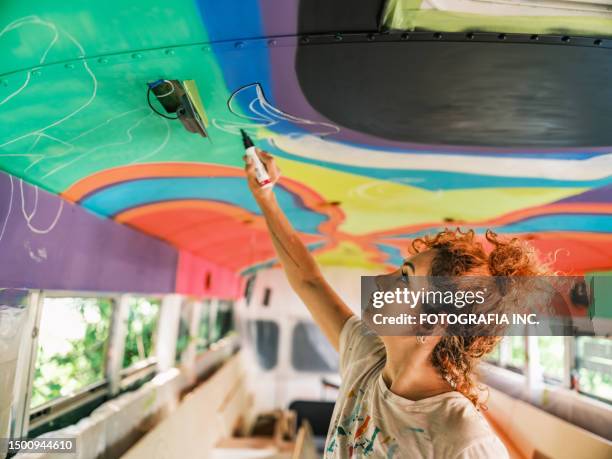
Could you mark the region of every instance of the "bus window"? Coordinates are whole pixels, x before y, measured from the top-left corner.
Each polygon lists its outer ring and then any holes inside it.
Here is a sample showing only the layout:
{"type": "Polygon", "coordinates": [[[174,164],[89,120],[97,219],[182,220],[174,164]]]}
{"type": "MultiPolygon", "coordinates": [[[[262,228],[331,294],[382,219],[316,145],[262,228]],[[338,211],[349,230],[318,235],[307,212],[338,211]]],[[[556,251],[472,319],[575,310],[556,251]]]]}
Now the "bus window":
{"type": "Polygon", "coordinates": [[[233,320],[233,303],[230,301],[220,300],[213,330],[211,330],[211,341],[214,342],[224,337],[234,329],[233,320]]]}
{"type": "Polygon", "coordinates": [[[565,366],[564,362],[565,354],[565,346],[564,337],[560,336],[540,336],[536,339],[538,340],[539,362],[542,368],[543,374],[547,382],[561,383],[564,378],[564,372],[565,366]]]}
{"type": "Polygon", "coordinates": [[[177,338],[176,347],[175,362],[178,363],[181,361],[182,355],[189,345],[190,341],[190,325],[191,309],[187,305],[183,305],[181,309],[181,313],[179,321],[179,328],[177,338]]]}
{"type": "Polygon", "coordinates": [[[106,344],[109,333],[113,303],[111,299],[103,298],[67,298],[45,298],[42,307],[34,379],[30,406],[34,408],[56,399],[73,395],[88,386],[104,380],[106,352],[106,344]]]}
{"type": "Polygon", "coordinates": [[[122,367],[127,368],[152,356],[154,351],[156,331],[160,308],[160,301],[156,299],[145,298],[141,297],[135,297],[130,300],[127,324],[127,329],[122,367]]]}
{"type": "Polygon", "coordinates": [[[583,393],[609,402],[612,401],[612,338],[605,338],[581,336],[576,338],[576,367],[578,378],[578,390],[583,393]]]}
{"type": "Polygon", "coordinates": [[[500,363],[500,344],[502,343],[498,343],[495,347],[490,353],[485,356],[485,360],[488,362],[498,364],[500,363]]]}
{"type": "Polygon", "coordinates": [[[210,342],[210,301],[203,301],[202,304],[201,313],[198,327],[197,344],[196,348],[198,353],[208,349],[210,342]]]}
{"type": "Polygon", "coordinates": [[[292,338],[292,366],[297,370],[301,371],[324,372],[338,372],[338,354],[333,347],[315,324],[311,322],[298,322],[294,328],[292,338]]]}
{"type": "Polygon", "coordinates": [[[524,372],[526,361],[526,345],[524,336],[510,336],[506,338],[509,342],[509,348],[510,352],[506,364],[509,368],[522,373],[524,372]]]}
{"type": "Polygon", "coordinates": [[[260,367],[265,370],[271,370],[277,365],[278,359],[279,336],[280,334],[279,327],[276,322],[268,320],[251,320],[247,322],[247,339],[254,345],[256,354],[257,361],[260,367]]]}

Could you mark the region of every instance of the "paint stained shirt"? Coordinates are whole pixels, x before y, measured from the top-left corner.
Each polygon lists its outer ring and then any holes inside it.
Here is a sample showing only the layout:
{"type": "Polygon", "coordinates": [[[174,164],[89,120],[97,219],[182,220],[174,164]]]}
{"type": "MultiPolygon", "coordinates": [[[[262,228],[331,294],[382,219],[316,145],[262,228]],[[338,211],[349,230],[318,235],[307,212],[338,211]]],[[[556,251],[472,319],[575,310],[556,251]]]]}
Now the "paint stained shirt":
{"type": "Polygon", "coordinates": [[[386,357],[384,345],[378,336],[354,315],[345,323],[340,336],[340,370],[342,381],[326,442],[325,459],[354,458],[383,458],[387,459],[426,458],[478,459],[485,458],[508,459],[507,451],[483,417],[466,397],[454,391],[416,401],[412,401],[392,393],[381,376],[386,357]]]}

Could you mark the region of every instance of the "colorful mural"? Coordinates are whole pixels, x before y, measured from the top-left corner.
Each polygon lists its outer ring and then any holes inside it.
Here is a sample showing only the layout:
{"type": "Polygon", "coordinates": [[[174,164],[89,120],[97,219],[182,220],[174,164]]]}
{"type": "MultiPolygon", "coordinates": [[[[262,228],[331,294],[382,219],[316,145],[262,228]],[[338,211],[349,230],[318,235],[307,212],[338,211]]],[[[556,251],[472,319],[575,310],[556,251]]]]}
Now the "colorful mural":
{"type": "MultiPolygon", "coordinates": [[[[274,253],[260,212],[249,193],[244,179],[239,128],[246,128],[260,146],[277,156],[283,177],[277,188],[278,201],[321,263],[386,270],[400,262],[412,238],[448,226],[495,230],[501,233],[529,238],[558,268],[571,274],[612,268],[612,157],[607,146],[594,145],[535,148],[425,144],[374,136],[323,116],[313,106],[303,91],[304,78],[296,68],[296,57],[313,25],[304,19],[307,12],[321,2],[289,0],[192,0],[133,2],[114,0],[94,3],[8,0],[0,13],[0,49],[4,58],[0,63],[0,168],[18,179],[38,186],[92,212],[165,241],[181,251],[183,270],[199,259],[239,274],[274,263],[274,253]],[[162,79],[195,79],[209,122],[209,139],[188,133],[180,124],[155,115],[146,104],[146,82],[162,79]]],[[[187,274],[179,289],[201,291],[201,280],[189,281],[187,274]]],[[[345,46],[341,39],[312,46],[345,46]]],[[[363,113],[365,123],[378,113],[363,113]]],[[[454,21],[447,30],[461,30],[454,21]]]]}

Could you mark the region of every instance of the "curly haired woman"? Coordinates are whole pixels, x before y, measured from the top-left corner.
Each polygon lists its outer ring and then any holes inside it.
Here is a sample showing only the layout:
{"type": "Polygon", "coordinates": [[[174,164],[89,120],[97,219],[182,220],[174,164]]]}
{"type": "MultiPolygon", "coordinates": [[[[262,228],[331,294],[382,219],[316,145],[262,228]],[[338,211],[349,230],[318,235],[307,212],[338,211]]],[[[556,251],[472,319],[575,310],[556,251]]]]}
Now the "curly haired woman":
{"type": "MultiPolygon", "coordinates": [[[[317,264],[277,204],[272,187],[262,188],[257,184],[253,163],[245,156],[245,167],[250,188],[265,217],[274,246],[291,286],[308,308],[316,323],[340,354],[340,372],[342,381],[325,447],[325,458],[508,458],[507,451],[481,414],[480,392],[474,380],[474,370],[480,359],[495,347],[500,337],[489,336],[378,336],[356,317],[323,277],[317,264]]],[[[541,270],[530,248],[517,240],[502,242],[491,231],[486,235],[494,250],[487,253],[471,232],[448,231],[413,242],[414,254],[395,272],[381,277],[393,279],[415,276],[526,276],[538,274],[541,270]]],[[[274,183],[279,179],[279,171],[271,154],[259,150],[259,154],[274,183]]]]}

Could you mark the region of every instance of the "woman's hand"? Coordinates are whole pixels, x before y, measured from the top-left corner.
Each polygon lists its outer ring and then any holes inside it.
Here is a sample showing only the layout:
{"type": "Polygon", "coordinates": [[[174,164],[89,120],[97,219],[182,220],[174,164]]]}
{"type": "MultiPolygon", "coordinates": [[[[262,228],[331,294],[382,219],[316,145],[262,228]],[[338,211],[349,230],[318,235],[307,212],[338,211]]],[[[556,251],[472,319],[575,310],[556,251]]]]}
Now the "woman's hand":
{"type": "Polygon", "coordinates": [[[273,196],[273,188],[280,177],[280,171],[276,165],[274,157],[267,152],[257,149],[256,148],[257,155],[264,165],[271,180],[271,185],[262,188],[257,181],[255,171],[255,167],[251,159],[246,155],[242,156],[245,162],[245,169],[247,177],[248,185],[256,200],[266,200],[273,196]]]}

